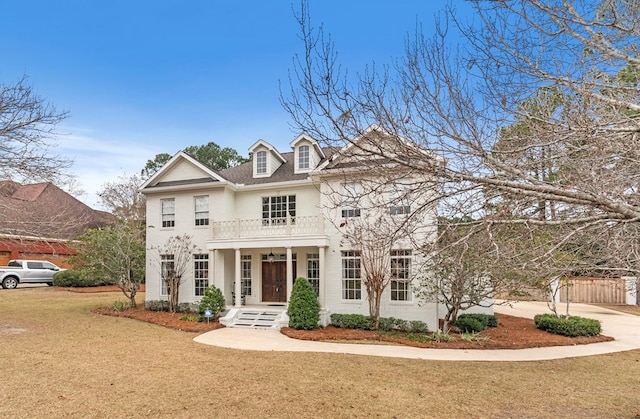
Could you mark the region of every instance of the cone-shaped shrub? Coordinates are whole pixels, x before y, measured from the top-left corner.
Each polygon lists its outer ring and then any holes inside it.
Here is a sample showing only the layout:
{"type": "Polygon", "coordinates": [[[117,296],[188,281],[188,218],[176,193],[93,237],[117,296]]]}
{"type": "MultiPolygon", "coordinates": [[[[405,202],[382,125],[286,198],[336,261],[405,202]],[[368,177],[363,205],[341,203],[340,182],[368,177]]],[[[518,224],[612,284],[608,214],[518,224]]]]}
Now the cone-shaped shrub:
{"type": "Polygon", "coordinates": [[[296,329],[311,330],[319,327],[320,314],[320,306],[314,289],[307,279],[303,278],[297,278],[293,286],[290,299],[287,313],[289,317],[289,326],[296,329]]]}

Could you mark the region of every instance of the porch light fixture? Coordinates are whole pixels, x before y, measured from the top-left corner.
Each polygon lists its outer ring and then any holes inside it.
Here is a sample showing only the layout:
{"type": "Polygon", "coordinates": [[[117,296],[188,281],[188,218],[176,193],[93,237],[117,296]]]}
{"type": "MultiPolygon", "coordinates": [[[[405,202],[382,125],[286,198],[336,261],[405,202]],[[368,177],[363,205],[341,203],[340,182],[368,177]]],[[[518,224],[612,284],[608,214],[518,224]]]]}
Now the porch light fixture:
{"type": "Polygon", "coordinates": [[[267,259],[269,263],[273,263],[274,262],[275,256],[272,251],[272,249],[271,248],[271,252],[268,254],[267,259]]]}

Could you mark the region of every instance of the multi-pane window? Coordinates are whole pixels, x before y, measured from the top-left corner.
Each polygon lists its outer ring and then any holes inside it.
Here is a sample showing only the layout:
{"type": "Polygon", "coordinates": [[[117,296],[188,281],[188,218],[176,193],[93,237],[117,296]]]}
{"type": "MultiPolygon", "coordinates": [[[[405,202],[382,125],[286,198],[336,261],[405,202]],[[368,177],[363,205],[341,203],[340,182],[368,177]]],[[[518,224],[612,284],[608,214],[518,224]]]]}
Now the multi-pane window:
{"type": "Polygon", "coordinates": [[[209,267],[208,254],[194,254],[194,292],[195,296],[199,297],[204,296],[205,292],[209,285],[208,276],[209,271],[209,267]]]}
{"type": "Polygon", "coordinates": [[[400,181],[395,183],[393,190],[390,194],[391,200],[391,204],[389,208],[390,215],[406,215],[410,214],[411,210],[409,199],[410,188],[407,181],[400,181]]]}
{"type": "Polygon", "coordinates": [[[341,184],[341,198],[342,202],[341,207],[341,214],[342,218],[360,217],[361,213],[358,203],[360,200],[362,193],[362,186],[358,183],[350,183],[346,184],[341,184]]]}
{"type": "Polygon", "coordinates": [[[361,300],[361,259],[360,252],[356,251],[342,251],[342,298],[346,300],[361,300]]]}
{"type": "Polygon", "coordinates": [[[310,283],[313,287],[317,295],[319,295],[320,267],[319,254],[307,254],[307,278],[310,283]]]}
{"type": "Polygon", "coordinates": [[[209,196],[195,196],[194,199],[195,225],[198,226],[205,226],[209,225],[209,196]]]}
{"type": "Polygon", "coordinates": [[[295,221],[296,209],[296,195],[289,195],[287,196],[282,196],[262,197],[262,213],[263,225],[279,225],[287,223],[287,214],[291,219],[292,225],[295,221]]]}
{"type": "Polygon", "coordinates": [[[256,170],[257,174],[266,174],[267,172],[267,152],[265,151],[258,151],[256,155],[256,170]]]}
{"type": "Polygon", "coordinates": [[[166,254],[161,256],[161,274],[162,278],[161,291],[161,295],[169,295],[168,278],[175,275],[175,263],[173,254],[166,254]]]}
{"type": "Polygon", "coordinates": [[[298,148],[298,168],[301,169],[308,169],[309,167],[309,146],[307,145],[303,145],[298,148]]]}
{"type": "Polygon", "coordinates": [[[394,205],[390,206],[390,215],[408,215],[410,212],[410,205],[394,205]]]}
{"type": "Polygon", "coordinates": [[[241,255],[241,277],[242,289],[241,291],[242,295],[252,295],[252,270],[251,255],[241,255]]]}
{"type": "Polygon", "coordinates": [[[411,297],[410,276],[411,278],[411,250],[391,250],[391,301],[410,301],[411,297]]]}
{"type": "Polygon", "coordinates": [[[175,198],[169,198],[167,199],[161,199],[162,223],[162,227],[166,228],[167,227],[175,227],[175,198]]]}

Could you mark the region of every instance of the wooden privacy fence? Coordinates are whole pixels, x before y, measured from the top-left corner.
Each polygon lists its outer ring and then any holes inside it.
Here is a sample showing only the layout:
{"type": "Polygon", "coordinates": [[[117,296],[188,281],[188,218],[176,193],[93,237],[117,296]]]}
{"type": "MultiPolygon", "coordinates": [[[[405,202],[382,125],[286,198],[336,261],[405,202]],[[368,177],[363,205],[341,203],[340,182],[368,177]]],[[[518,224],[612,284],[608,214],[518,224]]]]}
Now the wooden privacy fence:
{"type": "Polygon", "coordinates": [[[563,286],[560,292],[560,302],[566,302],[568,296],[570,302],[577,303],[623,304],[626,304],[626,280],[619,278],[603,278],[581,277],[568,278],[568,286],[563,286]]]}

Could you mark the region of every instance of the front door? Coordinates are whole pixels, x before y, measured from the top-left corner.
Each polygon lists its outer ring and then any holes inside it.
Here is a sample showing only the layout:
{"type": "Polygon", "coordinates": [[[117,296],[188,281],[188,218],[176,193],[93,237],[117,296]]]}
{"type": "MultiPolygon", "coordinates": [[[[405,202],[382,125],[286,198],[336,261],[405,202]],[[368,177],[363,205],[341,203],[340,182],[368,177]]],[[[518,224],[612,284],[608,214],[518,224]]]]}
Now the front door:
{"type": "MultiPolygon", "coordinates": [[[[286,264],[286,261],[280,261],[266,262],[266,261],[262,263],[262,302],[276,302],[287,303],[287,298],[286,264]]],[[[295,261],[292,266],[295,273],[295,261]]]]}

